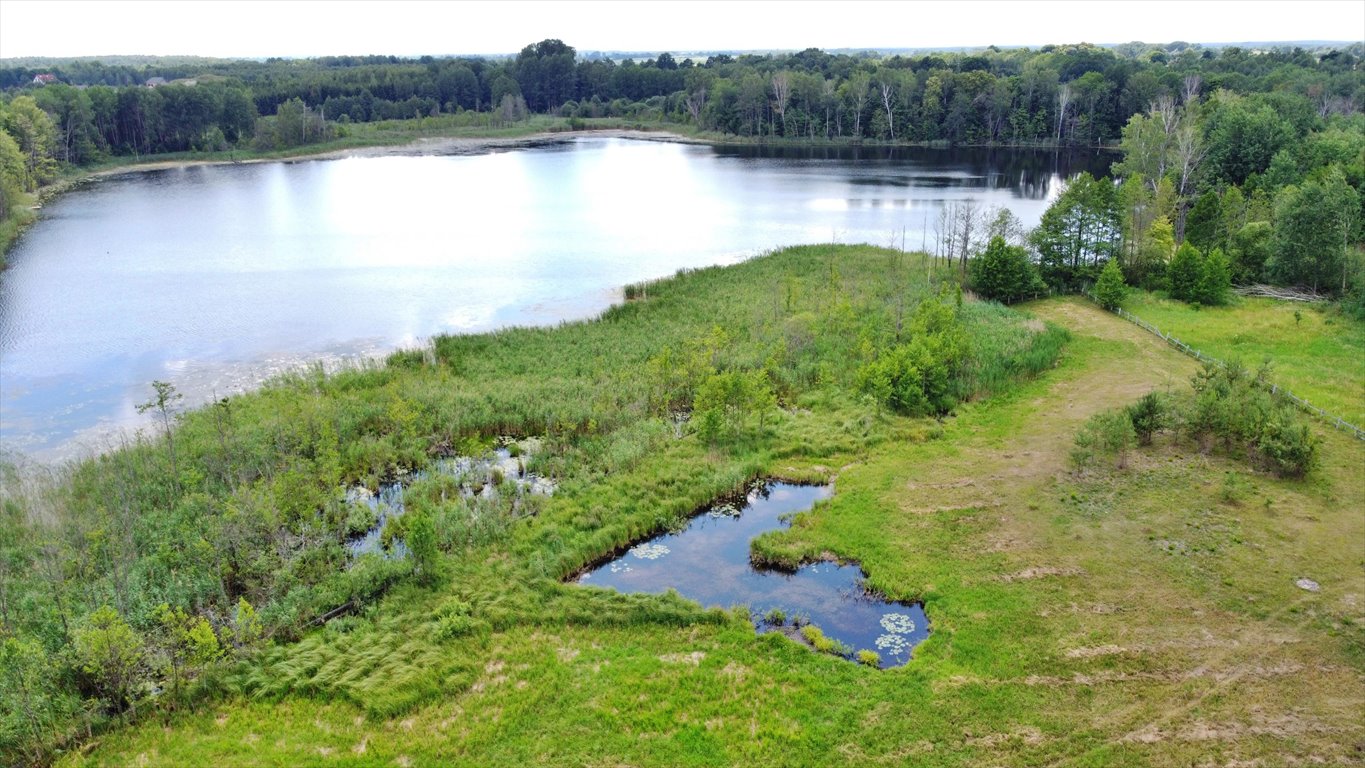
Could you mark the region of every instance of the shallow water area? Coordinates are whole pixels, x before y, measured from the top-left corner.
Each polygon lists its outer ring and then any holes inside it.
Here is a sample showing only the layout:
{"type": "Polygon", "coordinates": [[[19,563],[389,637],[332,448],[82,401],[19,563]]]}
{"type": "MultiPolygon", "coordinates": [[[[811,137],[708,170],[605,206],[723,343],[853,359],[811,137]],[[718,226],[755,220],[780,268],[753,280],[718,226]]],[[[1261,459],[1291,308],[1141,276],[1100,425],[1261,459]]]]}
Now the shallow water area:
{"type": "Polygon", "coordinates": [[[827,637],[845,644],[852,653],[867,649],[878,653],[883,668],[903,665],[909,661],[913,647],[928,637],[929,627],[922,606],[891,601],[868,592],[863,584],[865,576],[859,566],[825,562],[810,563],[793,572],[754,567],[750,560],[750,541],[757,535],[784,527],[792,514],[811,509],[817,502],[833,495],[831,486],[805,486],[773,481],[749,492],[742,505],[724,501],[695,516],[682,531],[655,536],[580,575],[577,583],[629,592],[663,593],[671,589],[710,608],[746,604],[758,630],[791,632],[794,619],[814,625],[827,637]],[[779,610],[785,618],[780,625],[764,618],[779,610]]]}
{"type": "Polygon", "coordinates": [[[376,493],[360,485],[349,489],[345,500],[350,507],[364,506],[372,523],[361,533],[348,540],[347,547],[353,557],[376,554],[386,557],[404,557],[407,549],[401,541],[396,541],[386,548],[383,541],[384,528],[390,518],[402,516],[406,511],[404,492],[411,484],[433,473],[446,475],[455,479],[464,498],[492,498],[502,494],[510,494],[513,513],[524,495],[552,495],[557,487],[553,480],[525,470],[525,453],[515,456],[507,446],[481,457],[457,456],[437,461],[429,469],[407,475],[402,479],[380,485],[376,493]]]}

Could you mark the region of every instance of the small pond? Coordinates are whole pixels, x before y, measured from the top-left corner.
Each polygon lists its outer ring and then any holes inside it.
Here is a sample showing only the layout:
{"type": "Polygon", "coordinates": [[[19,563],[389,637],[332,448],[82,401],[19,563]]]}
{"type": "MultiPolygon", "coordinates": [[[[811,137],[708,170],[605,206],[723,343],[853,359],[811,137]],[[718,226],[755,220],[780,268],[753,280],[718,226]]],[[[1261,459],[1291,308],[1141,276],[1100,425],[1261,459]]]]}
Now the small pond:
{"type": "Polygon", "coordinates": [[[522,498],[527,495],[552,495],[556,486],[551,479],[526,471],[526,459],[539,445],[534,439],[506,445],[482,457],[457,456],[436,461],[429,469],[411,474],[401,480],[380,485],[376,493],[362,486],[351,487],[346,496],[347,503],[362,513],[368,527],[348,541],[347,546],[353,556],[376,554],[386,557],[404,557],[407,549],[401,541],[395,541],[386,549],[383,540],[384,527],[391,517],[398,517],[405,513],[404,491],[412,483],[432,473],[453,477],[462,497],[471,502],[478,499],[502,504],[469,504],[469,515],[497,514],[496,509],[505,507],[515,518],[522,498]]]}
{"type": "Polygon", "coordinates": [[[824,636],[844,644],[853,653],[863,650],[877,651],[883,668],[903,665],[910,660],[912,648],[928,637],[928,622],[921,605],[892,602],[868,592],[864,585],[865,575],[858,566],[824,562],[808,564],[793,572],[755,567],[750,561],[750,541],[757,535],[785,526],[793,514],[807,510],[832,494],[831,486],[805,486],[773,481],[751,491],[742,503],[721,502],[697,515],[680,532],[663,534],[641,542],[624,553],[581,574],[578,583],[630,592],[663,593],[670,589],[705,606],[747,605],[758,632],[781,631],[794,636],[793,620],[819,627],[824,636]],[[781,624],[769,619],[779,613],[785,618],[781,624]]]}

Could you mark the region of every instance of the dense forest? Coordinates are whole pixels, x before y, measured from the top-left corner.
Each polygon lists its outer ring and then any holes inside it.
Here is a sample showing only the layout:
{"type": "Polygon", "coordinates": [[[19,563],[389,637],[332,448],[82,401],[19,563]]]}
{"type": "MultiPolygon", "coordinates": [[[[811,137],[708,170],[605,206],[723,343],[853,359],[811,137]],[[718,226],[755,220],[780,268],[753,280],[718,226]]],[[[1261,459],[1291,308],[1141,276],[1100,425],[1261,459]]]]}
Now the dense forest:
{"type": "Polygon", "coordinates": [[[1103,48],[1083,45],[894,57],[832,55],[813,48],[794,54],[711,56],[704,62],[676,61],[668,52],[644,61],[578,58],[573,46],[547,39],[508,59],[357,57],[254,61],[189,60],[174,64],[106,65],[96,61],[59,62],[48,68],[0,67],[0,88],[10,95],[30,94],[53,120],[52,155],[63,162],[84,163],[102,154],[143,154],[230,145],[254,137],[257,115],[270,116],[294,99],[326,121],[364,122],[498,109],[521,103],[531,112],[583,118],[622,117],[690,123],[702,129],[741,136],[988,144],[1094,144],[1116,141],[1128,118],[1158,99],[1183,95],[1189,77],[1198,76],[1203,93],[1273,94],[1269,103],[1327,116],[1357,111],[1365,96],[1359,73],[1360,46],[1314,55],[1299,49],[1258,52],[1228,47],[1218,52],[1186,46],[1103,48]]]}

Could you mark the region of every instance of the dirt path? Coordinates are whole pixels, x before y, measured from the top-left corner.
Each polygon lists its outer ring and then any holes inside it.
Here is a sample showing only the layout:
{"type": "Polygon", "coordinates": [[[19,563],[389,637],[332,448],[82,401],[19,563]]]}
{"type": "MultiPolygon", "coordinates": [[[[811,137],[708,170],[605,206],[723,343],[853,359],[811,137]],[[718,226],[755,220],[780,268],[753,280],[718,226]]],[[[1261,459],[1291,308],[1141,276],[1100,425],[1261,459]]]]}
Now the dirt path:
{"type": "MultiPolygon", "coordinates": [[[[994,756],[1003,764],[1086,765],[1132,752],[1131,764],[1194,764],[1214,753],[1226,759],[1206,765],[1266,765],[1340,761],[1365,734],[1355,719],[1365,699],[1365,678],[1342,657],[1339,641],[1320,630],[1328,602],[1293,587],[1293,575],[1325,555],[1331,535],[1358,535],[1341,504],[1358,504],[1362,489],[1335,481],[1331,466],[1316,483],[1287,484],[1250,471],[1243,462],[1162,448],[1141,452],[1128,470],[1079,481],[1066,463],[1078,427],[1094,413],[1129,404],[1150,390],[1183,387],[1198,365],[1140,329],[1079,299],[1033,304],[1027,311],[1071,330],[1075,340],[1045,391],[1025,402],[1005,405],[979,428],[966,427],[946,456],[904,465],[891,497],[907,516],[892,522],[893,535],[909,540],[971,518],[976,529],[955,539],[955,554],[970,568],[988,561],[1000,563],[985,579],[996,580],[1038,607],[1041,633],[998,652],[1036,654],[1021,677],[958,678],[956,684],[1039,687],[1055,692],[1056,716],[1066,729],[1087,729],[1103,738],[1092,748],[1030,755],[1004,747],[994,756]],[[1266,500],[1264,511],[1247,502],[1225,503],[1217,489],[1230,473],[1256,489],[1245,495],[1266,500]],[[1167,539],[1187,548],[1173,553],[1161,548],[1167,539]],[[1314,496],[1326,487],[1328,502],[1314,496]],[[1252,608],[1235,611],[1232,600],[1252,608]]],[[[1362,586],[1360,575],[1338,558],[1318,567],[1333,574],[1351,606],[1362,586]]],[[[1349,464],[1355,444],[1330,438],[1337,460],[1349,464]]]]}
{"type": "Polygon", "coordinates": [[[916,467],[909,488],[934,487],[932,509],[1000,505],[1007,496],[1018,500],[1026,486],[1052,478],[1064,470],[1076,430],[1092,415],[1108,409],[1128,405],[1149,391],[1182,386],[1197,369],[1194,362],[1169,350],[1164,344],[1135,326],[1080,300],[1039,303],[1027,308],[1032,314],[1068,329],[1078,340],[1086,337],[1132,346],[1127,354],[1057,380],[1047,393],[1032,400],[1029,415],[1018,424],[1018,431],[1006,437],[987,441],[989,450],[965,450],[957,457],[916,467]]]}

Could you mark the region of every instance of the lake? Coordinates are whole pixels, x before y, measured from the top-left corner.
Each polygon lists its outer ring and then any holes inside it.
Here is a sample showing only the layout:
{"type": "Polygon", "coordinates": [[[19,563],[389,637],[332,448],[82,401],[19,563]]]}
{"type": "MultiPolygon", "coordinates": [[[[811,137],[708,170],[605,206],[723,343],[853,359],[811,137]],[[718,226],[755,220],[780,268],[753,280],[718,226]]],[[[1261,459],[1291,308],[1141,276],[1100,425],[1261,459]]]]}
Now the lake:
{"type": "Polygon", "coordinates": [[[104,448],[120,431],[145,425],[135,407],[150,398],[152,380],[171,381],[192,405],[252,388],[268,378],[315,361],[332,367],[377,356],[440,334],[589,318],[620,299],[623,285],[687,268],[730,263],[785,245],[836,241],[933,248],[933,219],[943,206],[960,201],[1007,207],[1031,227],[1070,174],[1107,172],[1112,155],[1009,150],[723,148],[663,142],[577,137],[549,146],[476,155],[367,156],[335,160],[191,167],[108,177],[53,201],[10,254],[0,281],[0,446],[49,460],[104,448]]]}

